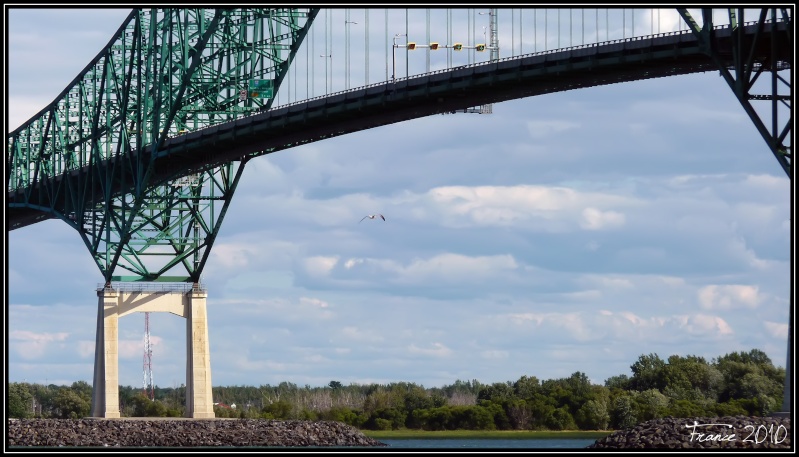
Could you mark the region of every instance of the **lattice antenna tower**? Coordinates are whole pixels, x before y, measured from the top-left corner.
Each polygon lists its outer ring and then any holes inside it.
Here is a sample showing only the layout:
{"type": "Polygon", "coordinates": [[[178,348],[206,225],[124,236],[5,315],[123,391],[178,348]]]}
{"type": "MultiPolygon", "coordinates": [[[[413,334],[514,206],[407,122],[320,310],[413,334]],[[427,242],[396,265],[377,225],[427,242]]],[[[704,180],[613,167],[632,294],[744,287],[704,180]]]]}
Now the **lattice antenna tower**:
{"type": "Polygon", "coordinates": [[[152,369],[152,351],[150,343],[149,318],[149,312],[145,312],[145,325],[144,346],[143,369],[143,394],[151,400],[154,400],[154,387],[152,369]]]}

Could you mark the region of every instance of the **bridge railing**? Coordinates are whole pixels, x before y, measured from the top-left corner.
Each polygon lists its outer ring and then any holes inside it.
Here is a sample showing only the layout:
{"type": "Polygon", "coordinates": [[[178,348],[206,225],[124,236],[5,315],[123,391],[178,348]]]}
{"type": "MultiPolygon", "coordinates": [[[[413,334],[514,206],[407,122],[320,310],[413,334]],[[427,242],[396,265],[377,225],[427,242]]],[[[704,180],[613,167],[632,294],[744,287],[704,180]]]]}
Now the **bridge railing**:
{"type": "MultiPolygon", "coordinates": [[[[466,68],[475,68],[502,62],[570,51],[595,48],[601,46],[623,43],[629,43],[637,41],[643,42],[654,39],[672,36],[678,36],[693,40],[693,32],[686,30],[679,30],[641,36],[624,38],[554,49],[545,50],[500,58],[492,61],[483,61],[406,76],[398,77],[392,80],[384,81],[337,91],[300,100],[274,105],[270,108],[271,111],[304,104],[312,101],[326,99],[367,89],[386,85],[388,83],[405,81],[420,77],[435,75],[466,68]]],[[[729,29],[730,25],[715,25],[713,30],[724,30],[729,29]]],[[[754,20],[743,25],[748,26],[758,24],[754,20]]],[[[252,112],[249,116],[256,116],[260,112],[252,112]]]]}
{"type": "Polygon", "coordinates": [[[184,283],[158,282],[113,282],[109,284],[97,284],[97,292],[107,291],[128,292],[139,292],[168,293],[183,294],[195,291],[206,292],[206,286],[201,283],[196,284],[183,282],[184,283]]]}
{"type": "MultiPolygon", "coordinates": [[[[688,38],[693,36],[692,32],[683,29],[632,37],[628,37],[526,53],[490,60],[470,63],[397,77],[384,81],[331,91],[315,96],[297,96],[297,86],[310,81],[296,81],[297,63],[304,69],[308,69],[308,62],[303,63],[301,59],[296,59],[289,68],[289,73],[277,90],[270,110],[282,109],[313,101],[337,97],[375,87],[384,86],[388,83],[406,81],[413,78],[429,76],[458,69],[477,67],[511,60],[591,48],[621,43],[643,42],[664,37],[677,36],[688,38]],[[284,94],[290,94],[293,87],[295,94],[294,100],[284,94]]],[[[36,135],[42,134],[37,130],[31,130],[29,148],[25,142],[19,146],[20,152],[17,158],[24,162],[26,157],[46,156],[47,160],[41,160],[42,165],[52,168],[42,175],[59,175],[63,170],[77,168],[88,160],[88,142],[74,143],[81,145],[78,152],[66,151],[62,154],[57,151],[37,151],[38,145],[36,135]]],[[[43,174],[34,167],[34,162],[31,158],[28,164],[14,164],[15,172],[7,182],[10,191],[26,187],[36,178],[36,173],[43,174]]],[[[173,133],[168,136],[177,136],[205,129],[222,121],[214,123],[204,123],[191,128],[173,133]]],[[[110,151],[106,155],[113,155],[114,145],[121,140],[110,135],[101,144],[102,149],[110,151]]],[[[243,111],[229,114],[238,119],[260,114],[260,110],[243,111]]],[[[713,27],[717,30],[729,28],[729,24],[723,24],[713,27]]],[[[307,73],[306,78],[320,78],[318,73],[307,73]]],[[[321,26],[318,17],[312,28],[321,26]]],[[[131,140],[131,145],[134,149],[139,145],[131,140]]],[[[756,24],[758,22],[750,21],[746,25],[756,24]]],[[[302,48],[296,55],[303,55],[302,48]]],[[[308,46],[304,41],[302,46],[308,46]]]]}

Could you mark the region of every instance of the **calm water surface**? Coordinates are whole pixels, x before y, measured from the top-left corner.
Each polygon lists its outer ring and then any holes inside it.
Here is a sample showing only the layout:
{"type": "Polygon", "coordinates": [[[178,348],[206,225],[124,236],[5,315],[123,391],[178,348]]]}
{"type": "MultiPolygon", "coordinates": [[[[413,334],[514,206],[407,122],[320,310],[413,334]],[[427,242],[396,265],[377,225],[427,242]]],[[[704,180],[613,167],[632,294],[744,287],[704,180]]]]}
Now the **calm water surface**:
{"type": "Polygon", "coordinates": [[[584,449],[595,442],[595,439],[399,439],[395,440],[387,439],[380,439],[383,443],[388,444],[390,449],[406,448],[423,449],[464,449],[468,448],[491,449],[507,449],[526,450],[549,449],[584,449]]]}

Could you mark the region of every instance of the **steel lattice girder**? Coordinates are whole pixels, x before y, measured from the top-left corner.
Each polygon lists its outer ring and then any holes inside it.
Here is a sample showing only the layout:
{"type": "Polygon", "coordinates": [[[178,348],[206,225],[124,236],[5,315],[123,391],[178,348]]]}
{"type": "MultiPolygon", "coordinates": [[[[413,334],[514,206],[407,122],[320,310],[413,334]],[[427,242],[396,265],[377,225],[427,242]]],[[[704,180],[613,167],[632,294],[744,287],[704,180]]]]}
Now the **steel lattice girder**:
{"type": "Polygon", "coordinates": [[[731,48],[723,51],[732,53],[733,65],[729,66],[721,62],[720,51],[713,38],[713,23],[712,10],[705,7],[702,11],[704,25],[700,27],[686,9],[677,9],[708,54],[715,61],[722,76],[731,88],[758,131],[765,140],[785,173],[792,179],[792,145],[791,141],[792,121],[792,61],[794,42],[791,16],[788,8],[762,8],[757,19],[758,32],[749,40],[741,29],[745,21],[744,8],[728,9],[732,33],[731,48]],[[785,22],[787,26],[782,32],[773,27],[763,27],[767,23],[785,22]],[[758,106],[767,105],[767,109],[756,110],[754,104],[762,101],[758,106]],[[772,34],[770,41],[762,38],[764,33],[772,34]],[[768,93],[755,94],[753,90],[761,90],[768,93]],[[771,42],[771,46],[762,46],[765,41],[771,42]],[[788,72],[787,78],[782,76],[779,72],[788,72]]]}
{"type": "Polygon", "coordinates": [[[235,161],[214,169],[187,176],[152,188],[141,198],[136,214],[125,211],[134,204],[130,195],[114,199],[109,207],[90,212],[91,218],[85,218],[79,232],[100,266],[118,256],[115,266],[134,274],[129,277],[113,277],[112,280],[161,280],[198,282],[202,270],[244,168],[243,162],[235,161]],[[189,276],[163,276],[179,270],[181,266],[189,276]]]}
{"type": "MultiPolygon", "coordinates": [[[[169,182],[150,182],[152,163],[158,156],[159,146],[170,136],[230,121],[271,105],[271,99],[241,101],[237,95],[249,79],[271,79],[277,91],[318,9],[138,9],[134,9],[109,43],[58,98],[8,137],[7,175],[8,207],[26,208],[42,212],[42,218],[59,217],[78,229],[108,282],[117,263],[143,277],[154,279],[176,264],[185,266],[190,279],[198,279],[207,253],[198,260],[195,256],[209,248],[222,221],[210,222],[206,213],[224,214],[245,163],[232,163],[210,169],[189,170],[202,183],[226,183],[215,186],[222,204],[197,207],[197,196],[192,200],[179,197],[180,189],[203,189],[169,182]],[[152,272],[141,258],[146,255],[164,255],[162,244],[171,245],[173,260],[152,272]],[[203,227],[204,238],[192,237],[189,244],[177,228],[188,213],[193,224],[203,227]],[[128,244],[146,231],[155,231],[152,240],[139,247],[128,244]],[[159,224],[147,212],[156,208],[163,221],[159,224]],[[137,153],[147,146],[151,154],[137,153]]],[[[174,179],[187,171],[175,170],[174,179]]]]}

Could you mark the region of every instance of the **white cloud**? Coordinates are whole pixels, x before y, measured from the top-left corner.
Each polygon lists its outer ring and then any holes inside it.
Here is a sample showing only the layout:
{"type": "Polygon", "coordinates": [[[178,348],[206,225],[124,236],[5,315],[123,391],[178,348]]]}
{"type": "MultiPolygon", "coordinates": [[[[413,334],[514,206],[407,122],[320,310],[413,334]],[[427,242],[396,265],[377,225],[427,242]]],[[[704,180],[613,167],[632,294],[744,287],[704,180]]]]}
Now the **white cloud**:
{"type": "Polygon", "coordinates": [[[364,263],[365,260],[360,258],[354,259],[356,258],[349,258],[344,264],[345,269],[350,269],[356,266],[356,265],[364,263]]]}
{"type": "Polygon", "coordinates": [[[313,298],[301,297],[300,300],[301,304],[310,306],[316,308],[316,307],[321,308],[326,308],[330,305],[328,303],[322,300],[317,299],[313,298]]]}
{"type": "Polygon", "coordinates": [[[304,262],[306,271],[310,275],[315,277],[326,276],[328,275],[338,262],[338,256],[314,256],[307,258],[304,262]]]}
{"type": "Polygon", "coordinates": [[[337,335],[346,340],[357,342],[366,342],[372,344],[379,343],[385,341],[385,336],[374,330],[375,329],[362,328],[354,326],[347,326],[338,331],[337,330],[337,335]]]}
{"type": "Polygon", "coordinates": [[[680,316],[678,319],[682,328],[691,334],[696,335],[718,336],[731,335],[733,332],[728,323],[723,318],[716,316],[701,314],[686,316],[680,316]]]}
{"type": "Polygon", "coordinates": [[[452,355],[453,351],[441,343],[435,342],[430,344],[431,348],[420,347],[415,344],[411,344],[408,348],[408,351],[412,354],[416,354],[425,356],[438,357],[446,357],[452,355]]]}
{"type": "Polygon", "coordinates": [[[755,309],[761,303],[762,299],[759,294],[759,289],[757,286],[737,285],[709,285],[703,287],[698,290],[697,294],[700,306],[704,309],[711,310],[727,310],[739,308],[755,309]]]}
{"type": "Polygon", "coordinates": [[[120,338],[118,342],[118,355],[120,360],[131,359],[135,359],[142,360],[144,353],[144,345],[143,340],[136,340],[122,339],[120,338]]]}
{"type": "Polygon", "coordinates": [[[93,358],[95,355],[95,341],[78,341],[78,353],[81,358],[93,358]]]}
{"type": "Polygon", "coordinates": [[[9,333],[8,337],[11,346],[21,358],[31,360],[40,358],[46,355],[47,351],[54,343],[59,344],[66,341],[69,338],[70,334],[66,332],[52,333],[39,333],[21,330],[14,330],[9,333]]]}
{"type": "Polygon", "coordinates": [[[429,197],[438,208],[438,214],[444,224],[459,227],[469,222],[482,226],[515,226],[533,228],[545,228],[549,230],[567,230],[579,223],[584,229],[595,230],[606,228],[614,228],[624,225],[625,215],[619,211],[599,209],[595,205],[607,205],[636,206],[640,203],[625,196],[592,192],[581,192],[571,188],[524,185],[518,186],[479,186],[473,187],[461,186],[439,187],[428,192],[429,197]]]}
{"type": "Polygon", "coordinates": [[[616,228],[621,226],[625,223],[625,218],[624,214],[614,211],[602,211],[595,208],[585,208],[582,213],[581,227],[587,230],[600,230],[606,228],[616,228]]]}
{"type": "Polygon", "coordinates": [[[211,252],[214,260],[214,264],[224,269],[241,271],[247,269],[255,256],[258,255],[258,247],[250,244],[233,244],[219,243],[214,246],[211,252]]]}
{"type": "Polygon", "coordinates": [[[415,260],[401,270],[401,280],[408,281],[432,280],[450,282],[458,282],[470,279],[482,282],[487,281],[494,277],[503,275],[505,272],[517,269],[518,265],[511,255],[503,255],[472,257],[450,253],[445,253],[426,259],[419,259],[415,260]]]}
{"type": "MultiPolygon", "coordinates": [[[[438,386],[466,378],[485,382],[514,380],[523,374],[545,379],[583,371],[594,381],[625,373],[641,353],[721,355],[735,349],[763,348],[777,364],[786,361],[787,315],[791,277],[791,183],[725,83],[713,72],[586,88],[494,104],[491,115],[459,114],[427,117],[331,138],[249,160],[202,275],[207,288],[213,385],[326,384],[333,378],[345,382],[406,381],[438,386]],[[388,221],[357,223],[365,214],[384,213],[388,221]]],[[[97,307],[94,287],[103,280],[95,262],[75,231],[60,221],[48,221],[8,233],[8,327],[18,333],[8,335],[8,380],[92,381],[97,307]]],[[[56,9],[14,10],[9,14],[8,116],[22,121],[48,104],[107,42],[129,11],[56,9]]],[[[165,313],[151,315],[156,384],[170,386],[185,379],[185,320],[165,313]]],[[[140,319],[120,320],[120,383],[141,386],[143,342],[140,319]]],[[[635,29],[679,24],[675,9],[662,9],[660,18],[647,10],[637,10],[635,29]]],[[[519,48],[508,27],[500,27],[502,49],[519,48]]],[[[337,88],[342,84],[344,59],[334,59],[337,88]]],[[[411,54],[410,67],[424,68],[424,54],[411,54]]],[[[422,34],[425,9],[410,9],[417,19],[422,34]]],[[[301,93],[306,88],[289,76],[284,82],[301,93]]],[[[380,75],[386,70],[379,58],[371,60],[380,75]]],[[[621,19],[610,27],[621,37],[621,19]]],[[[534,46],[528,34],[524,44],[526,53],[534,46]]],[[[302,48],[293,63],[305,64],[302,48]]]]}
{"type": "Polygon", "coordinates": [[[784,340],[788,338],[788,331],[789,325],[786,323],[777,323],[768,321],[764,321],[763,325],[766,329],[768,334],[772,335],[775,339],[784,340]]]}

